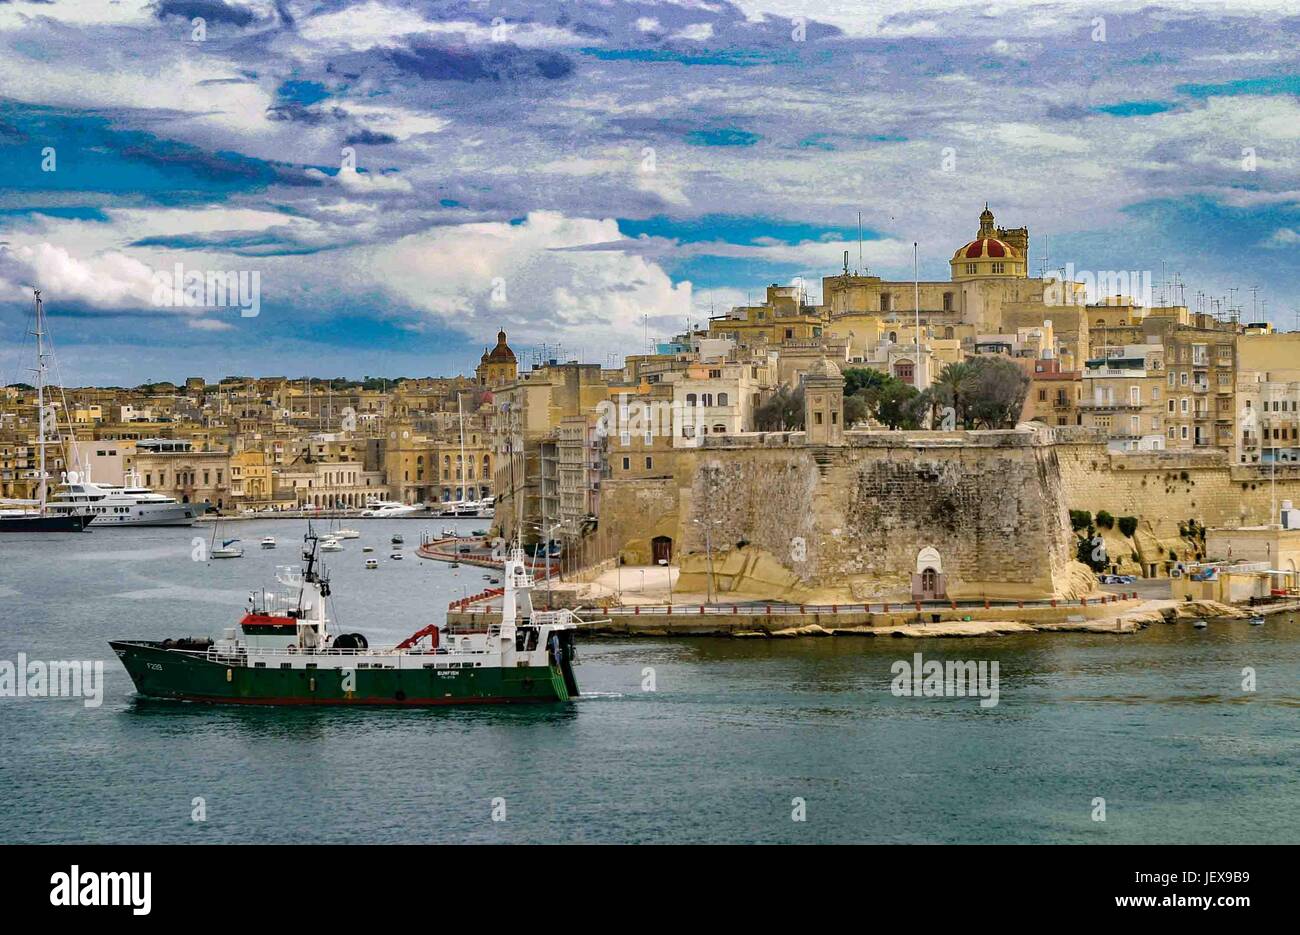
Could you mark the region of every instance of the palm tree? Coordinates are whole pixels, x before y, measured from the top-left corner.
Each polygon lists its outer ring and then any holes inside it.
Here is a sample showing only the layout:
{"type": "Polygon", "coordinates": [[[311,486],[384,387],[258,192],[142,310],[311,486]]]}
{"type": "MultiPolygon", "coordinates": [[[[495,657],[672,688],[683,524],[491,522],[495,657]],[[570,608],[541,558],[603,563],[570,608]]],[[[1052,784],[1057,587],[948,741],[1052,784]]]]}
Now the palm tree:
{"type": "Polygon", "coordinates": [[[969,362],[956,362],[947,364],[932,385],[936,407],[941,402],[950,402],[957,420],[965,427],[969,428],[966,410],[967,406],[966,400],[970,394],[976,373],[974,368],[969,362]]]}

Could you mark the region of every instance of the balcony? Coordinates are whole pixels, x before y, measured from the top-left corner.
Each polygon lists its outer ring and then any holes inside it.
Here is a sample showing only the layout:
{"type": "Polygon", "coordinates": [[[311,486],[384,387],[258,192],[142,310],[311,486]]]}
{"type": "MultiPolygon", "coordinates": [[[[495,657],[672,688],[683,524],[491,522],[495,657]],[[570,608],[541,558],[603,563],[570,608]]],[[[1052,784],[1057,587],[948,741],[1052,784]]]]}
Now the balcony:
{"type": "Polygon", "coordinates": [[[1083,411],[1094,412],[1117,411],[1127,411],[1140,412],[1143,407],[1138,404],[1114,402],[1107,403],[1089,402],[1078,402],[1078,408],[1083,411]]]}

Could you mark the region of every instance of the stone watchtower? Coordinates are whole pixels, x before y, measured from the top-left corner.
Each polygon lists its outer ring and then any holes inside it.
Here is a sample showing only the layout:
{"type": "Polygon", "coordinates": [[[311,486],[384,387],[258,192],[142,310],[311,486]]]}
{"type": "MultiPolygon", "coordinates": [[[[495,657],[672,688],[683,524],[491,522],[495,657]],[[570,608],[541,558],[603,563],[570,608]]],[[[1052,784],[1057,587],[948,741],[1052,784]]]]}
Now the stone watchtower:
{"type": "Polygon", "coordinates": [[[844,442],[843,429],[843,393],[844,381],[838,366],[823,356],[805,374],[803,383],[805,396],[805,423],[806,443],[815,446],[842,446],[844,442]]]}

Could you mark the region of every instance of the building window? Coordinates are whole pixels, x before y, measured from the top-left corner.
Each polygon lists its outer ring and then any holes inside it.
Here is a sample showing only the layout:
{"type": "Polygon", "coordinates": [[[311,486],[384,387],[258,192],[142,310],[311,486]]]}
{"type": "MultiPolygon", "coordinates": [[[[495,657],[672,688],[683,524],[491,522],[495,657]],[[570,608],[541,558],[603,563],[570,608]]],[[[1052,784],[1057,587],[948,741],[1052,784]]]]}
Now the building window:
{"type": "Polygon", "coordinates": [[[623,457],[622,462],[622,466],[624,470],[630,470],[630,457],[623,457]]]}
{"type": "Polygon", "coordinates": [[[953,311],[953,292],[946,292],[943,294],[942,307],[944,311],[953,311]]]}
{"type": "Polygon", "coordinates": [[[728,405],[728,393],[719,393],[717,399],[717,404],[720,408],[728,405]]]}
{"type": "Polygon", "coordinates": [[[646,455],[645,460],[645,466],[646,470],[652,469],[652,457],[646,455]]]}
{"type": "Polygon", "coordinates": [[[974,275],[977,270],[977,264],[973,263],[967,263],[965,267],[966,274],[970,275],[974,275]]]}

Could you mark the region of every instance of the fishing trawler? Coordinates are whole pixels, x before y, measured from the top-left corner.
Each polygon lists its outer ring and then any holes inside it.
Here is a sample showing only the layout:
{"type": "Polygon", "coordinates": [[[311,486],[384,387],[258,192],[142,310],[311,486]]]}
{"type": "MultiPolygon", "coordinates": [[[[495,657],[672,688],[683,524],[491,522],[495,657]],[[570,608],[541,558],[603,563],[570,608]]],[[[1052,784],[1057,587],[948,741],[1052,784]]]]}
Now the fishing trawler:
{"type": "Polygon", "coordinates": [[[110,640],[141,696],[211,703],[282,705],[391,705],[422,706],[482,703],[566,702],[580,694],[574,674],[576,630],[583,622],[570,610],[538,611],[530,600],[534,584],[521,549],[513,550],[506,564],[501,622],[469,626],[427,625],[390,649],[371,649],[362,633],[334,633],[325,610],[331,582],[319,559],[317,537],[309,531],[305,537],[301,567],[283,566],[278,573],[279,593],[253,592],[239,626],[227,628],[220,639],[110,640]]]}

